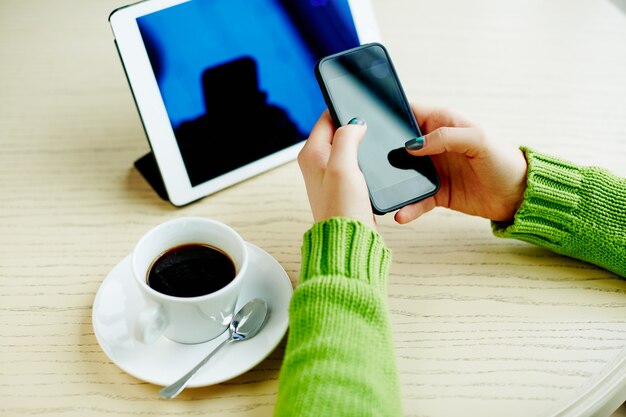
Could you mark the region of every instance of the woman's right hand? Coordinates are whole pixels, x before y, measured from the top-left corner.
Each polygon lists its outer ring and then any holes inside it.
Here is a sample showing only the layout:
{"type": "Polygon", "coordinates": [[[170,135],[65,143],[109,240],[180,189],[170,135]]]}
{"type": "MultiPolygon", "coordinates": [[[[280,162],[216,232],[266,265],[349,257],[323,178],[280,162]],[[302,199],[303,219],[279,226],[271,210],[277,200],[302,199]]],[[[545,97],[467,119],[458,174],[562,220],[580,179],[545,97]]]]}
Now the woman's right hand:
{"type": "Polygon", "coordinates": [[[407,142],[407,152],[415,156],[431,156],[440,178],[441,187],[437,194],[424,200],[401,208],[395,215],[395,220],[402,224],[407,223],[436,207],[443,207],[496,221],[511,221],[523,198],[526,183],[527,163],[524,155],[518,148],[510,144],[493,140],[478,126],[449,111],[413,105],[413,110],[424,136],[422,149],[414,149],[420,145],[420,140],[414,141],[412,146],[407,142]]]}

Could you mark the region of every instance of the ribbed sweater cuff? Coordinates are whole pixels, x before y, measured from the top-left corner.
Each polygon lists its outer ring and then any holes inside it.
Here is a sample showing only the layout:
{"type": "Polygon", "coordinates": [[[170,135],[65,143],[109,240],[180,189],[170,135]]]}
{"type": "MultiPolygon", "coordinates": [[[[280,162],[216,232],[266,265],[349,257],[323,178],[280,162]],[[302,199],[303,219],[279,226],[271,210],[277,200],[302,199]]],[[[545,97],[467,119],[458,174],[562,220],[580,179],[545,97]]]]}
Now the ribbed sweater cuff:
{"type": "Polygon", "coordinates": [[[339,217],[335,217],[315,224],[304,234],[302,249],[302,265],[300,277],[300,284],[312,277],[327,276],[341,276],[351,279],[365,281],[386,292],[386,281],[391,260],[391,254],[384,244],[382,237],[368,226],[358,221],[339,217]]]}
{"type": "Polygon", "coordinates": [[[539,154],[527,148],[521,147],[525,154],[528,164],[527,186],[522,204],[515,215],[513,223],[499,222],[492,222],[493,231],[496,236],[516,238],[545,246],[558,245],[571,232],[576,220],[575,212],[580,202],[580,190],[584,177],[581,167],[554,157],[539,154]]]}

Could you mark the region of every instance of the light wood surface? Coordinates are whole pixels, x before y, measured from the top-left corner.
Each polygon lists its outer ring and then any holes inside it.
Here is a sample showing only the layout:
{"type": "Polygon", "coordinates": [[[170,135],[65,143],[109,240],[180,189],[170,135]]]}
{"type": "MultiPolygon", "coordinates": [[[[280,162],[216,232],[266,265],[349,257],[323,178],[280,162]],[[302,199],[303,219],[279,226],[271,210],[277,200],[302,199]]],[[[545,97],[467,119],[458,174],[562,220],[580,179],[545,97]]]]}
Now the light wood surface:
{"type": "MultiPolygon", "coordinates": [[[[294,162],[179,210],[160,200],[131,164],[149,149],[116,53],[107,20],[108,13],[125,1],[0,0],[0,337],[0,416],[199,415],[268,416],[273,410],[284,344],[251,372],[221,385],[185,391],[176,402],[157,401],[157,387],[133,378],[116,367],[99,348],[91,323],[91,307],[98,287],[109,271],[130,252],[138,238],[152,226],[174,217],[195,215],[215,218],[234,226],[247,240],[265,249],[283,265],[295,286],[298,274],[300,238],[312,221],[298,168],[294,162]]],[[[611,273],[521,242],[493,238],[488,221],[438,209],[408,226],[397,226],[389,215],[381,220],[381,233],[395,254],[388,292],[406,416],[546,416],[582,395],[580,390],[604,372],[626,345],[626,283],[611,273]]],[[[479,121],[500,140],[529,145],[581,163],[601,165],[626,176],[626,15],[607,0],[464,1],[460,0],[374,0],[383,40],[391,52],[410,100],[453,108],[479,121]]],[[[602,412],[607,415],[625,399],[619,391],[602,412]]]]}

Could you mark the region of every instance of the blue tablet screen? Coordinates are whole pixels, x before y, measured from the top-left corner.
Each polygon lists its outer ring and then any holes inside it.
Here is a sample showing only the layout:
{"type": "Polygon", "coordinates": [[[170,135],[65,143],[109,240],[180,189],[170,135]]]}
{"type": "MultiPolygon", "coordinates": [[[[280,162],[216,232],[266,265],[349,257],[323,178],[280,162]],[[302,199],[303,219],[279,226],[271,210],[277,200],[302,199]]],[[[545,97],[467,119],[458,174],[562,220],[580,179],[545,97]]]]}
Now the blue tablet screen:
{"type": "Polygon", "coordinates": [[[191,183],[194,186],[292,145],[306,138],[314,123],[326,107],[314,76],[314,66],[318,58],[360,45],[347,0],[192,0],[139,18],[137,22],[191,183]]]}

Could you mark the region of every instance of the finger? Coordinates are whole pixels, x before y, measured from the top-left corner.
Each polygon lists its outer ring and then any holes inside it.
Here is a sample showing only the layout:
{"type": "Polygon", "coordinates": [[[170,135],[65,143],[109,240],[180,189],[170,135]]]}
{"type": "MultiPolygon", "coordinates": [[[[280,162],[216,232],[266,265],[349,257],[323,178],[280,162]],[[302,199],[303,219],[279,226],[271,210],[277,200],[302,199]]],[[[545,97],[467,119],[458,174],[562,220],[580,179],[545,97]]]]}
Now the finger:
{"type": "Polygon", "coordinates": [[[429,118],[434,114],[444,110],[441,108],[415,103],[410,103],[411,108],[414,114],[419,122],[423,122],[429,118]]]}
{"type": "Polygon", "coordinates": [[[427,134],[436,129],[443,126],[454,127],[471,127],[472,123],[468,120],[459,114],[450,110],[444,108],[428,106],[419,104],[411,103],[411,107],[424,134],[427,134]]]}
{"type": "Polygon", "coordinates": [[[358,169],[358,147],[364,136],[367,129],[365,125],[348,124],[337,129],[333,138],[331,151],[328,163],[328,168],[333,170],[358,169]]]}
{"type": "Polygon", "coordinates": [[[405,224],[410,222],[416,219],[422,215],[430,211],[436,207],[436,202],[435,197],[430,197],[422,201],[405,206],[395,213],[394,220],[400,224],[405,224]]]}
{"type": "Polygon", "coordinates": [[[298,156],[298,161],[301,168],[308,167],[312,165],[320,165],[325,166],[330,154],[330,149],[335,128],[328,111],[326,109],[322,114],[312,129],[310,134],[298,156]]]}
{"type": "Polygon", "coordinates": [[[329,147],[331,143],[335,128],[329,113],[326,109],[322,114],[313,127],[309,137],[306,141],[303,149],[316,149],[322,147],[329,147]]]}
{"type": "Polygon", "coordinates": [[[435,155],[450,152],[463,154],[469,157],[474,157],[480,154],[485,142],[485,133],[481,128],[475,127],[441,127],[420,138],[416,138],[409,141],[405,144],[406,150],[412,155],[416,156],[435,155]]]}

